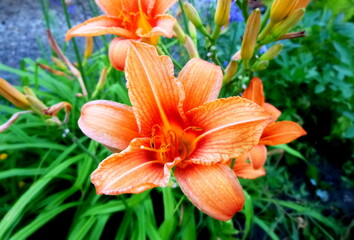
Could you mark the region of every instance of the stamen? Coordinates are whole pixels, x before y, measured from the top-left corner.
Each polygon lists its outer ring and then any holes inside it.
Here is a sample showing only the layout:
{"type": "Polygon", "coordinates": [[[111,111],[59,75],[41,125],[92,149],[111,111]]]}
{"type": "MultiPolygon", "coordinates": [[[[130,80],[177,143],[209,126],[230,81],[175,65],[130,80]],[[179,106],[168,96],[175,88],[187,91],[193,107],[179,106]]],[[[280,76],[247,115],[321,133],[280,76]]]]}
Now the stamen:
{"type": "Polygon", "coordinates": [[[142,144],[140,147],[140,149],[146,150],[159,153],[164,153],[169,151],[170,150],[169,146],[170,148],[169,144],[164,147],[162,147],[159,149],[152,148],[143,146],[142,144]]]}

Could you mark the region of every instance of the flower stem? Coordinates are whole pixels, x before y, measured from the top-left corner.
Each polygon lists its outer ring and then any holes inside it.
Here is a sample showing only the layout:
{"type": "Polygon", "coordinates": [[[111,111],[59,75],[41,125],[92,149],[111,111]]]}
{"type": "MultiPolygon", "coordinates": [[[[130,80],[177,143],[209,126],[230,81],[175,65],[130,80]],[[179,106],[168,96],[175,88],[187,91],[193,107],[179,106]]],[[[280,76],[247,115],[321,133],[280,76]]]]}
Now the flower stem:
{"type": "MultiPolygon", "coordinates": [[[[81,59],[78,48],[77,44],[75,39],[73,38],[71,41],[73,42],[73,46],[77,60],[82,77],[83,83],[85,86],[86,79],[85,74],[83,70],[83,67],[81,59]]],[[[72,27],[68,11],[65,1],[66,0],[61,0],[62,8],[63,6],[64,13],[68,28],[70,28],[72,27]]]]}

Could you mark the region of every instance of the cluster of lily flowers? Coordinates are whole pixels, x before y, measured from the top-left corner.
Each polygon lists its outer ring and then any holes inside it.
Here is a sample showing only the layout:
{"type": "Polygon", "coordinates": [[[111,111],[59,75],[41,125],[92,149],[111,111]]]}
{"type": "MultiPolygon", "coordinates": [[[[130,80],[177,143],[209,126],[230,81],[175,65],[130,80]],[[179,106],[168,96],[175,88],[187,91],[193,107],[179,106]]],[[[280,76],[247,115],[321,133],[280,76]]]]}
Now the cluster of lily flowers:
{"type": "MultiPolygon", "coordinates": [[[[184,194],[200,210],[213,218],[224,221],[229,220],[234,214],[242,209],[245,199],[238,177],[252,179],[266,175],[264,167],[267,157],[267,146],[288,143],[307,133],[297,123],[290,121],[277,121],[281,113],[277,108],[265,101],[262,79],[253,76],[244,92],[238,96],[218,99],[221,88],[234,81],[240,62],[244,72],[251,73],[265,69],[269,63],[282,49],[282,44],[276,44],[260,57],[256,55],[261,46],[280,40],[304,36],[304,32],[287,33],[302,17],[309,0],[275,0],[270,9],[268,22],[262,29],[260,9],[255,9],[248,17],[240,51],[235,53],[224,71],[221,67],[200,58],[195,43],[177,22],[176,18],[166,13],[178,0],[95,0],[105,15],[90,19],[70,29],[65,36],[67,41],[76,36],[90,37],[111,34],[118,36],[110,43],[109,58],[113,67],[125,73],[131,106],[107,100],[97,100],[86,103],[82,108],[78,124],[81,130],[89,137],[107,147],[113,154],[104,159],[92,174],[91,179],[98,194],[116,195],[126,193],[140,193],[153,187],[167,187],[173,175],[184,194]],[[162,53],[158,45],[160,36],[169,38],[175,37],[187,50],[191,58],[175,78],[173,61],[162,53]]],[[[223,28],[229,23],[231,4],[236,4],[229,0],[218,0],[214,19],[215,27],[212,33],[205,28],[195,8],[189,3],[180,4],[181,9],[196,29],[214,45],[223,28]]],[[[0,94],[20,108],[30,108],[55,118],[58,111],[63,108],[69,113],[72,106],[68,103],[60,103],[50,108],[38,103],[38,99],[29,88],[24,96],[1,78],[0,94]]],[[[237,1],[241,7],[247,7],[247,1],[237,1]]],[[[1,129],[10,127],[9,123],[1,129]]],[[[80,75],[75,71],[79,80],[80,75]]]]}

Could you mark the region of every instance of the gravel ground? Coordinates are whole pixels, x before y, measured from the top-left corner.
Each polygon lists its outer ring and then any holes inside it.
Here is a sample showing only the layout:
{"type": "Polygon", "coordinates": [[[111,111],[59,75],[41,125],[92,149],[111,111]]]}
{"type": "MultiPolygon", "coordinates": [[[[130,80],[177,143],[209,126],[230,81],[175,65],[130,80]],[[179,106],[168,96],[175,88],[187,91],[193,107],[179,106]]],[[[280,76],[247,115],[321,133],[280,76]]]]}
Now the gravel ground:
{"type": "MultiPolygon", "coordinates": [[[[0,0],[0,63],[15,68],[19,68],[21,60],[24,58],[36,59],[41,57],[44,58],[50,53],[46,36],[46,27],[41,7],[40,0],[0,0]],[[39,43],[43,46],[44,51],[40,50],[39,43]]],[[[66,24],[65,19],[61,5],[60,0],[47,0],[49,4],[52,32],[61,47],[64,42],[64,36],[68,28],[66,24]]],[[[73,0],[71,5],[69,6],[70,18],[73,25],[80,23],[92,16],[87,2],[92,0],[73,0]]],[[[17,75],[6,72],[0,70],[0,77],[15,83],[19,82],[17,75]]],[[[80,41],[84,41],[81,37],[76,39],[80,41]]]]}

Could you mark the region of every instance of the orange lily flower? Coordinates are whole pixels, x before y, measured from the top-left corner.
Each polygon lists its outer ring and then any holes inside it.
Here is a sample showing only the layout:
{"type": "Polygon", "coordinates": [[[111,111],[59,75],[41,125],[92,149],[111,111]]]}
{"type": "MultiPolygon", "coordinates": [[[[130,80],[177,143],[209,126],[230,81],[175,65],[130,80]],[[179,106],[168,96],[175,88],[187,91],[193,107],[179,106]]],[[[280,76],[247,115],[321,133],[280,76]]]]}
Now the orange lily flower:
{"type": "MultiPolygon", "coordinates": [[[[170,38],[172,37],[173,29],[176,19],[170,15],[164,14],[177,0],[95,0],[98,5],[106,15],[92,18],[70,29],[66,35],[66,41],[69,41],[72,37],[79,36],[89,37],[90,36],[96,36],[108,34],[113,34],[121,37],[117,39],[128,42],[132,40],[142,41],[154,45],[158,44],[158,36],[164,36],[170,38]]],[[[110,52],[116,52],[118,48],[123,48],[122,53],[118,56],[124,59],[123,61],[111,57],[113,53],[109,55],[113,66],[119,70],[123,70],[127,51],[129,44],[117,40],[111,43],[110,52]]]]}
{"type": "Polygon", "coordinates": [[[92,101],[83,106],[79,122],[80,129],[88,136],[116,152],[101,162],[98,168],[92,173],[91,178],[98,194],[118,195],[124,193],[138,193],[157,186],[166,187],[172,174],[170,169],[174,168],[174,175],[182,190],[192,203],[203,212],[216,219],[227,220],[243,208],[244,198],[242,189],[232,169],[226,163],[228,159],[242,155],[256,145],[270,117],[261,107],[249,100],[239,97],[232,97],[224,99],[217,99],[222,83],[222,72],[220,67],[197,58],[190,60],[182,70],[177,78],[174,77],[174,71],[171,59],[166,56],[158,56],[156,49],[144,43],[132,42],[127,59],[126,70],[127,84],[132,107],[111,101],[101,100],[92,101]]]}
{"type": "Polygon", "coordinates": [[[242,97],[253,101],[265,109],[265,111],[272,115],[272,119],[264,130],[259,141],[258,145],[252,148],[251,151],[236,159],[234,170],[238,177],[253,179],[262,176],[266,174],[264,167],[263,167],[267,158],[267,150],[265,145],[273,146],[288,143],[306,134],[306,131],[301,126],[294,122],[290,121],[284,121],[274,122],[280,117],[281,113],[277,108],[270,104],[265,102],[265,98],[263,90],[263,84],[261,79],[254,77],[250,82],[242,97]]]}

